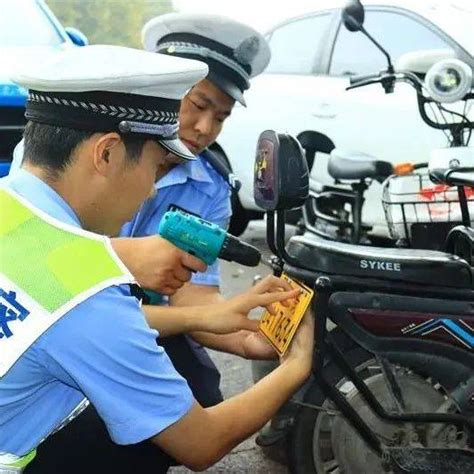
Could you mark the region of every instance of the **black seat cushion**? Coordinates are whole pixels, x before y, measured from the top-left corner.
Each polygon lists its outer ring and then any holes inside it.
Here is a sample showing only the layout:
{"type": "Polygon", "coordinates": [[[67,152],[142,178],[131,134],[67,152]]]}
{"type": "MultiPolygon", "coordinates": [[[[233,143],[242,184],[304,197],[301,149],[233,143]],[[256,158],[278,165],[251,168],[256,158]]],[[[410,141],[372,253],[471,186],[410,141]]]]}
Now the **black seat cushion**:
{"type": "Polygon", "coordinates": [[[291,238],[288,244],[288,253],[302,263],[302,267],[317,272],[358,277],[366,277],[423,284],[434,286],[443,286],[459,288],[472,288],[472,275],[471,268],[464,260],[447,253],[435,251],[374,247],[341,243],[323,239],[311,233],[306,233],[302,236],[296,236],[291,238]]]}
{"type": "Polygon", "coordinates": [[[328,172],[335,180],[358,180],[370,178],[382,181],[393,173],[393,167],[390,162],[381,161],[370,155],[361,152],[337,149],[336,147],[331,153],[328,164],[328,172]]]}

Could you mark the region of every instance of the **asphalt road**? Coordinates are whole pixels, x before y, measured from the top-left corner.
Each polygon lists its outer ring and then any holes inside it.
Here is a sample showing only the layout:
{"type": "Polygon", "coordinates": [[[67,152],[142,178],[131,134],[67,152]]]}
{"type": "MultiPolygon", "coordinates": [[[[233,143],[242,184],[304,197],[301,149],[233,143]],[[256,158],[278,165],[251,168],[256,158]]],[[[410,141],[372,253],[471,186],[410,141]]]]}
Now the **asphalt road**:
{"type": "MultiPolygon", "coordinates": [[[[264,456],[260,448],[256,445],[253,437],[238,446],[233,451],[217,464],[204,472],[209,473],[221,473],[284,474],[288,472],[284,465],[270,460],[264,456]]],[[[221,372],[221,387],[224,397],[228,398],[243,391],[253,385],[250,362],[234,356],[213,351],[210,351],[212,357],[221,372]]],[[[264,265],[254,268],[243,267],[239,265],[222,262],[223,279],[222,284],[222,292],[226,295],[232,295],[247,288],[251,285],[255,275],[266,275],[271,271],[264,265]]],[[[242,238],[251,244],[255,245],[268,255],[268,251],[265,240],[265,229],[263,221],[252,221],[242,238]]],[[[171,474],[192,472],[182,466],[169,469],[171,474]]]]}

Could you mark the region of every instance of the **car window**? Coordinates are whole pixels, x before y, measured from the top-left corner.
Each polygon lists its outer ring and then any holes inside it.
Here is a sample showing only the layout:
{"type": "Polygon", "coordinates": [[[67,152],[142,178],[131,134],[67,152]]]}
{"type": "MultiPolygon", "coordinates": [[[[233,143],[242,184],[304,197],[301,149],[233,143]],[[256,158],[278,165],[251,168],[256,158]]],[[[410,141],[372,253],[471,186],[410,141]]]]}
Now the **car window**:
{"type": "Polygon", "coordinates": [[[39,5],[35,1],[15,0],[1,0],[0,31],[0,47],[46,46],[51,45],[58,45],[64,42],[64,40],[39,5]]]}
{"type": "Polygon", "coordinates": [[[272,32],[269,38],[269,41],[272,57],[266,72],[290,74],[311,74],[313,70],[315,58],[318,46],[326,31],[331,20],[331,14],[323,14],[315,16],[306,17],[281,26],[272,32]]]}
{"type": "MultiPolygon", "coordinates": [[[[441,49],[450,47],[443,38],[423,24],[405,15],[393,12],[367,11],[364,27],[390,54],[394,64],[401,55],[414,50],[441,49]]],[[[386,68],[387,64],[384,55],[362,33],[351,33],[341,24],[336,40],[331,62],[330,75],[349,75],[372,74],[386,68]]]]}

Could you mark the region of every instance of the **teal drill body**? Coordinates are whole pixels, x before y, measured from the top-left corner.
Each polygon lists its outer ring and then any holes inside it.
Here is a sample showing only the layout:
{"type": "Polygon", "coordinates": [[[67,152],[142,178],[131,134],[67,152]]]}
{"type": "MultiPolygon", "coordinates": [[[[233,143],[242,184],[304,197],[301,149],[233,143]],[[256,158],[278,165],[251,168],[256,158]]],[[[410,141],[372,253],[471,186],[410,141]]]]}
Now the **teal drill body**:
{"type": "Polygon", "coordinates": [[[226,232],[217,225],[204,220],[198,217],[179,210],[172,210],[165,213],[159,225],[159,234],[179,248],[195,256],[209,265],[213,264],[218,258],[226,237],[226,232]]]}
{"type": "Polygon", "coordinates": [[[210,266],[219,258],[249,266],[257,266],[261,259],[261,254],[259,250],[252,246],[229,234],[217,225],[179,209],[175,209],[166,212],[160,222],[158,231],[161,236],[169,241],[179,248],[195,256],[210,266]]]}

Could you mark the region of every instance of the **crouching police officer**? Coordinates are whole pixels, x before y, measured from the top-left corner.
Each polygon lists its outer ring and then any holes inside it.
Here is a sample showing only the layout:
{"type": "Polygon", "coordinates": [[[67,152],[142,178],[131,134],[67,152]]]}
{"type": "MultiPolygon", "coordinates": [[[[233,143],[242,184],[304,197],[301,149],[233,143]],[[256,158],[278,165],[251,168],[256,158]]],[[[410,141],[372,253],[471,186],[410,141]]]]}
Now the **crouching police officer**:
{"type": "MultiPolygon", "coordinates": [[[[160,220],[170,207],[182,208],[224,228],[228,226],[231,215],[231,189],[234,183],[227,165],[214,153],[208,149],[217,139],[236,102],[245,106],[244,92],[250,87],[250,78],[260,74],[268,64],[270,57],[269,47],[263,36],[251,27],[225,17],[215,15],[171,13],[159,16],[149,21],[142,30],[143,45],[146,50],[166,55],[200,60],[208,65],[209,75],[191,88],[182,101],[179,114],[179,137],[193,153],[198,155],[196,160],[168,159],[160,169],[161,174],[167,173],[155,183],[156,194],[146,201],[133,220],[125,225],[121,232],[121,237],[153,237],[153,242],[143,239],[114,239],[112,243],[127,267],[143,287],[156,288],[156,279],[151,275],[163,266],[160,260],[177,249],[156,248],[157,245],[171,247],[168,243],[160,241],[156,236],[160,220]]],[[[199,332],[178,335],[160,339],[160,343],[165,349],[179,373],[186,379],[194,395],[202,406],[212,406],[222,401],[219,372],[202,345],[251,359],[275,358],[275,353],[262,337],[247,331],[239,331],[231,334],[221,335],[199,332]]],[[[219,262],[204,270],[195,266],[190,268],[200,271],[192,276],[190,283],[179,289],[179,285],[191,277],[185,268],[175,269],[177,280],[173,289],[177,291],[168,299],[171,306],[186,306],[218,303],[222,301],[219,288],[220,282],[219,262]]],[[[163,319],[174,316],[167,307],[148,306],[146,310],[149,323],[163,334],[163,319]]],[[[15,152],[14,167],[18,166],[20,146],[15,152]]]]}
{"type": "MultiPolygon", "coordinates": [[[[250,87],[250,78],[260,74],[269,62],[270,52],[267,42],[261,34],[249,26],[225,17],[208,14],[193,14],[171,13],[152,18],[142,29],[143,47],[148,51],[171,56],[200,60],[209,66],[209,74],[188,92],[181,103],[179,137],[193,153],[198,155],[196,160],[183,162],[173,168],[154,185],[158,193],[152,198],[147,200],[133,220],[122,229],[122,236],[150,236],[155,234],[163,214],[171,207],[182,208],[224,228],[228,227],[231,215],[231,193],[233,181],[227,166],[216,154],[208,149],[218,138],[226,119],[230,116],[235,103],[245,106],[244,92],[250,87]]],[[[276,354],[262,337],[243,331],[227,335],[219,335],[200,332],[165,338],[160,341],[179,373],[184,376],[199,403],[204,406],[212,406],[222,401],[219,372],[202,345],[251,359],[266,359],[276,354]]],[[[221,302],[219,262],[215,262],[204,272],[194,274],[188,284],[179,289],[169,299],[170,306],[185,306],[221,302]]],[[[159,318],[167,309],[156,307],[148,309],[159,318]]],[[[128,245],[133,246],[137,242],[130,241],[128,245]]]]}
{"type": "MultiPolygon", "coordinates": [[[[149,328],[132,289],[135,280],[116,255],[105,235],[115,235],[148,195],[169,149],[175,155],[192,160],[192,156],[176,135],[178,108],[184,92],[208,72],[202,63],[118,47],[92,46],[65,52],[15,78],[19,84],[29,89],[24,169],[5,182],[0,190],[0,354],[0,472],[20,472],[34,457],[39,443],[77,416],[89,400],[97,410],[115,444],[130,445],[146,439],[192,469],[204,469],[222,457],[238,443],[260,428],[306,379],[310,371],[312,346],[312,319],[307,317],[281,366],[250,390],[209,409],[202,408],[194,399],[184,379],[177,374],[163,350],[156,343],[157,332],[149,328]],[[51,134],[58,145],[68,152],[53,158],[49,152],[51,134]]],[[[78,469],[74,452],[83,449],[81,438],[76,439],[69,465],[53,466],[48,472],[131,472],[123,470],[113,457],[102,458],[91,451],[81,452],[82,466],[78,469]]],[[[282,281],[275,279],[266,288],[276,293],[260,294],[259,305],[295,296],[282,281]]],[[[160,467],[158,453],[154,472],[166,472],[167,466],[160,467]]],[[[57,452],[58,458],[66,458],[66,453],[57,452]]]]}

